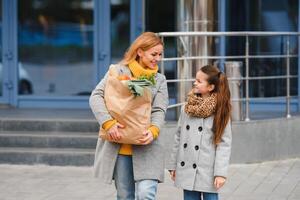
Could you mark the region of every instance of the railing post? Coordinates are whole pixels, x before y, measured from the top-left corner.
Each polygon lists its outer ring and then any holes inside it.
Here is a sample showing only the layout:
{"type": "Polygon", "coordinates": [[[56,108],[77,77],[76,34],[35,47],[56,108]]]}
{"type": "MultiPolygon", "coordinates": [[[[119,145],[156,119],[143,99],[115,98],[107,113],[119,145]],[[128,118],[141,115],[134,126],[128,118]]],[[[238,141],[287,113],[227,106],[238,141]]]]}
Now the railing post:
{"type": "Polygon", "coordinates": [[[286,82],[286,117],[289,118],[291,117],[290,110],[290,59],[289,54],[290,56],[289,48],[290,50],[290,42],[289,35],[287,36],[286,45],[286,77],[287,75],[286,82]]]}
{"type": "Polygon", "coordinates": [[[245,79],[246,83],[245,84],[246,93],[245,96],[246,106],[245,121],[250,121],[249,114],[249,35],[246,35],[245,53],[245,67],[246,65],[245,79]]]}

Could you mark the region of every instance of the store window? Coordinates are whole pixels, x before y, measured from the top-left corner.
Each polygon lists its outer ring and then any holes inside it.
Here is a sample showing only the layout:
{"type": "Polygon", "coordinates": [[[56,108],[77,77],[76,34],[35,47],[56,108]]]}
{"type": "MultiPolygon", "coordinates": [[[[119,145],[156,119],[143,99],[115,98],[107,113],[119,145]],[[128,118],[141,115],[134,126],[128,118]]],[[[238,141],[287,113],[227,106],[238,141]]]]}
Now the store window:
{"type": "MultiPolygon", "coordinates": [[[[227,17],[226,23],[227,25],[227,31],[253,31],[298,32],[298,0],[280,0],[276,1],[268,0],[255,0],[251,1],[245,0],[234,0],[228,1],[226,9],[227,17]]],[[[249,37],[249,50],[250,55],[285,55],[287,51],[286,42],[288,37],[276,36],[269,36],[267,37],[249,37]]],[[[250,69],[250,76],[263,76],[286,75],[286,58],[268,58],[250,59],[249,63],[250,69]]],[[[277,97],[286,95],[286,79],[271,79],[267,80],[252,80],[249,82],[250,86],[250,97],[277,97]]],[[[227,39],[227,55],[245,55],[245,38],[241,37],[232,37],[227,39]]],[[[289,37],[290,42],[290,46],[289,50],[290,54],[298,55],[298,40],[296,36],[289,37]]],[[[290,75],[298,75],[298,58],[290,58],[290,75]]],[[[298,91],[298,83],[297,78],[292,78],[290,91],[291,95],[297,95],[298,91]]],[[[245,69],[243,71],[245,74],[245,69]]]]}

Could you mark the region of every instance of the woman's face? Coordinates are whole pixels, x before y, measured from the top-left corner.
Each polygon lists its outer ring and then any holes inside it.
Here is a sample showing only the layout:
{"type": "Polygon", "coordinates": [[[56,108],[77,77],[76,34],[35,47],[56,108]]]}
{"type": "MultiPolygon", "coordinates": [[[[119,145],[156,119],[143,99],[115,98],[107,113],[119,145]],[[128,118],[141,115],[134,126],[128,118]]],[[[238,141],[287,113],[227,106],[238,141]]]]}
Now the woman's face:
{"type": "Polygon", "coordinates": [[[141,66],[145,68],[154,69],[157,64],[161,59],[162,54],[163,50],[163,46],[160,44],[159,44],[155,46],[145,51],[144,51],[140,49],[138,51],[139,61],[138,61],[141,66]]]}
{"type": "Polygon", "coordinates": [[[193,92],[196,94],[200,94],[204,97],[209,96],[211,91],[213,91],[214,87],[214,85],[213,84],[209,84],[207,80],[208,80],[208,75],[203,72],[200,70],[199,70],[196,75],[196,79],[193,85],[194,85],[193,92]]]}

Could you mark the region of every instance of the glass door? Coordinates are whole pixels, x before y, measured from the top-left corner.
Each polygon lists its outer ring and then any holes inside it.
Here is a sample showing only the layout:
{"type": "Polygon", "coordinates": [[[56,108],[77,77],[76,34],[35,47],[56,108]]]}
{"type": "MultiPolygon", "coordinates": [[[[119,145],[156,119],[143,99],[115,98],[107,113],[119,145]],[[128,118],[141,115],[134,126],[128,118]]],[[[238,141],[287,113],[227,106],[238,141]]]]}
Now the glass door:
{"type": "Polygon", "coordinates": [[[132,24],[138,24],[142,17],[134,17],[137,11],[141,12],[141,7],[137,5],[135,10],[131,10],[138,0],[19,0],[1,0],[11,10],[3,9],[6,24],[10,32],[3,31],[3,46],[0,50],[4,55],[3,65],[7,62],[8,66],[5,73],[4,65],[0,77],[0,103],[5,100],[5,88],[11,86],[8,100],[8,104],[19,107],[74,108],[88,108],[88,99],[91,92],[107,70],[110,63],[116,63],[120,60],[130,43],[130,38],[135,33],[131,29],[132,24]],[[6,72],[11,84],[2,83],[6,72]]]}
{"type": "Polygon", "coordinates": [[[69,97],[88,96],[91,92],[94,86],[93,79],[94,66],[93,61],[93,47],[94,37],[93,18],[94,0],[22,0],[18,2],[18,55],[19,61],[18,63],[19,75],[18,79],[19,83],[18,95],[25,97],[61,98],[69,97]]]}

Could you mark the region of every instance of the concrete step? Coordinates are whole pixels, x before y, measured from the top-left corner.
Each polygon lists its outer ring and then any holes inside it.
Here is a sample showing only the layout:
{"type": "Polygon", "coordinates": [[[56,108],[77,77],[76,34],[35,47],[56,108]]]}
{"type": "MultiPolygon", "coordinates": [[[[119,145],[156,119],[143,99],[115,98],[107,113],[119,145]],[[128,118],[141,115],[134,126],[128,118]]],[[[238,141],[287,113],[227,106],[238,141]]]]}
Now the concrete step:
{"type": "Polygon", "coordinates": [[[97,133],[85,132],[39,132],[29,131],[23,132],[19,131],[19,132],[13,131],[15,132],[9,131],[0,131],[0,147],[30,147],[53,148],[75,148],[94,149],[96,145],[97,141],[97,133]]]}
{"type": "Polygon", "coordinates": [[[19,109],[9,108],[0,110],[0,163],[15,164],[37,164],[56,165],[91,166],[93,162],[99,126],[90,109],[19,109]]]}
{"type": "Polygon", "coordinates": [[[89,166],[93,165],[94,155],[95,149],[81,149],[63,148],[65,149],[59,148],[29,148],[7,147],[0,147],[0,163],[11,164],[42,164],[51,165],[64,166],[68,165],[77,166],[89,166]]]}
{"type": "Polygon", "coordinates": [[[94,120],[72,119],[18,119],[4,118],[0,118],[0,131],[34,131],[57,132],[98,132],[99,128],[99,124],[94,120]]]}
{"type": "MultiPolygon", "coordinates": [[[[93,165],[94,156],[97,140],[99,125],[95,120],[88,120],[66,119],[56,120],[51,118],[47,120],[43,119],[14,119],[0,118],[0,163],[13,164],[35,164],[58,165],[62,166],[66,165],[83,166],[89,166],[93,165]]],[[[162,136],[170,133],[167,130],[166,134],[161,132],[162,136]]]]}

